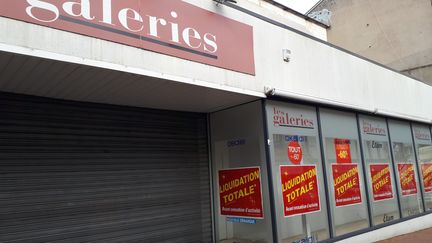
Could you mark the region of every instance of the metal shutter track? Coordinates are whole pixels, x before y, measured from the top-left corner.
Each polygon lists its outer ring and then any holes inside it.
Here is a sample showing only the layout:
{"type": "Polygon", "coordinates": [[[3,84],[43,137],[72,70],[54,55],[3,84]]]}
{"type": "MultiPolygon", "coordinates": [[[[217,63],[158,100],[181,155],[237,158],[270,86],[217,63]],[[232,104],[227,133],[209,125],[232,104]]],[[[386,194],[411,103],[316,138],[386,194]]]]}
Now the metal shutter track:
{"type": "Polygon", "coordinates": [[[164,242],[211,242],[211,220],[206,122],[206,117],[202,114],[154,110],[63,101],[0,93],[0,242],[164,242]]]}

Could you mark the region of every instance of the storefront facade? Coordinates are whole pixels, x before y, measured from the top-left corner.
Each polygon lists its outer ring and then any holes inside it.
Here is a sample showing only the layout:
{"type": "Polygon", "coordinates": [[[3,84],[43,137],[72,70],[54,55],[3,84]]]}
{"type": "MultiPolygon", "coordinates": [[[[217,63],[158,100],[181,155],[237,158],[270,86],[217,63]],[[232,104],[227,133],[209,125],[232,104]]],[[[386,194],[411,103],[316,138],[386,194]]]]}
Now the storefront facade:
{"type": "Polygon", "coordinates": [[[221,208],[216,216],[218,240],[257,240],[261,242],[273,242],[277,236],[278,242],[313,242],[342,240],[347,237],[388,226],[430,213],[428,207],[424,207],[423,200],[429,200],[427,185],[429,173],[427,160],[430,161],[430,127],[424,124],[399,120],[358,112],[277,99],[252,103],[212,114],[210,120],[212,136],[213,170],[214,183],[219,186],[219,190],[214,192],[217,208],[221,208]],[[247,176],[248,168],[260,168],[262,190],[261,195],[263,213],[275,217],[270,221],[248,214],[246,209],[254,207],[255,197],[249,188],[251,184],[246,179],[243,184],[242,175],[237,172],[243,167],[247,176]],[[230,187],[231,193],[239,193],[245,197],[240,196],[233,212],[224,212],[222,208],[226,207],[225,189],[230,187]],[[240,182],[221,182],[221,175],[226,175],[229,167],[231,172],[240,182]],[[253,218],[242,223],[233,222],[232,217],[239,217],[237,211],[241,211],[240,217],[253,218]],[[264,131],[258,130],[257,126],[263,127],[264,131]],[[245,126],[244,120],[250,121],[245,126]],[[264,115],[264,120],[258,115],[264,115]]]}
{"type": "Polygon", "coordinates": [[[0,168],[0,242],[7,242],[285,242],[333,242],[372,234],[371,239],[391,237],[384,229],[397,225],[413,230],[432,225],[431,202],[432,145],[431,134],[432,112],[430,106],[431,87],[325,43],[325,28],[297,17],[283,15],[265,2],[242,1],[217,5],[214,1],[109,1],[21,1],[8,1],[7,8],[0,8],[0,122],[1,149],[0,168]],[[416,228],[406,227],[410,219],[421,219],[426,223],[416,228]]]}

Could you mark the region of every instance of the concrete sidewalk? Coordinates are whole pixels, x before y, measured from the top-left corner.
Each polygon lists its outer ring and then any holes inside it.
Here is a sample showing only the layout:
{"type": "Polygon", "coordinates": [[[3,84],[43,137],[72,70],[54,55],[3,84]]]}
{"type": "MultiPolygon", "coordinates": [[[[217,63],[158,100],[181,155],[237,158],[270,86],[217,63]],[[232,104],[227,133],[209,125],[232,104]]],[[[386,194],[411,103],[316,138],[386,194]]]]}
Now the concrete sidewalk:
{"type": "Polygon", "coordinates": [[[389,239],[377,242],[378,243],[393,243],[420,242],[426,242],[424,243],[432,242],[432,228],[431,228],[419,231],[408,234],[403,235],[389,239]]]}

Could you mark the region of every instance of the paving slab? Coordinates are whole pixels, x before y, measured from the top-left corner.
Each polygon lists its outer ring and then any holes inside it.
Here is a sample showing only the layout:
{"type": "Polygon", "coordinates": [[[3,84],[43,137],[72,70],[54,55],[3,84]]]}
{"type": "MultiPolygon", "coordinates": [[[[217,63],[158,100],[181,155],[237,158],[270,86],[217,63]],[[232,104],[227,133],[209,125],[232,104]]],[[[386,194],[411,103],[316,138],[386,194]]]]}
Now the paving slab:
{"type": "Polygon", "coordinates": [[[385,240],[377,242],[378,243],[398,243],[417,242],[421,242],[428,243],[432,242],[432,228],[428,228],[430,229],[427,229],[399,236],[385,240]]]}

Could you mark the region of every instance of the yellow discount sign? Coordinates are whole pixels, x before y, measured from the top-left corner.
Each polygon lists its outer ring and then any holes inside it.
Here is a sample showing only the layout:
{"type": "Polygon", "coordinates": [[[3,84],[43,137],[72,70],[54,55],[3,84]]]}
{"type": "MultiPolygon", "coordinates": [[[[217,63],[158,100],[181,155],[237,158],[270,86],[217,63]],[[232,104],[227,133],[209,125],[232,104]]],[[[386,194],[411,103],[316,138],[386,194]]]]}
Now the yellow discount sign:
{"type": "Polygon", "coordinates": [[[414,168],[414,164],[410,163],[400,163],[398,164],[397,164],[399,176],[399,180],[402,193],[403,196],[408,196],[417,194],[417,184],[416,184],[414,168]]]}
{"type": "Polygon", "coordinates": [[[360,186],[358,164],[332,164],[332,168],[333,180],[334,189],[335,203],[337,207],[350,205],[357,204],[362,202],[360,186]]]}
{"type": "Polygon", "coordinates": [[[432,192],[432,163],[422,163],[421,166],[423,180],[424,188],[425,192],[432,192]]]}
{"type": "Polygon", "coordinates": [[[237,217],[263,218],[263,211],[261,190],[260,169],[259,167],[251,167],[249,168],[236,168],[219,170],[218,176],[219,180],[220,211],[222,215],[237,217]]]}
{"type": "Polygon", "coordinates": [[[393,194],[391,180],[390,168],[389,164],[371,164],[369,165],[371,180],[372,178],[372,187],[373,197],[374,201],[379,201],[393,198],[393,194]]]}
{"type": "Polygon", "coordinates": [[[284,216],[287,217],[315,212],[320,210],[320,202],[317,175],[317,169],[316,165],[282,165],[280,168],[284,211],[284,216]]]}

